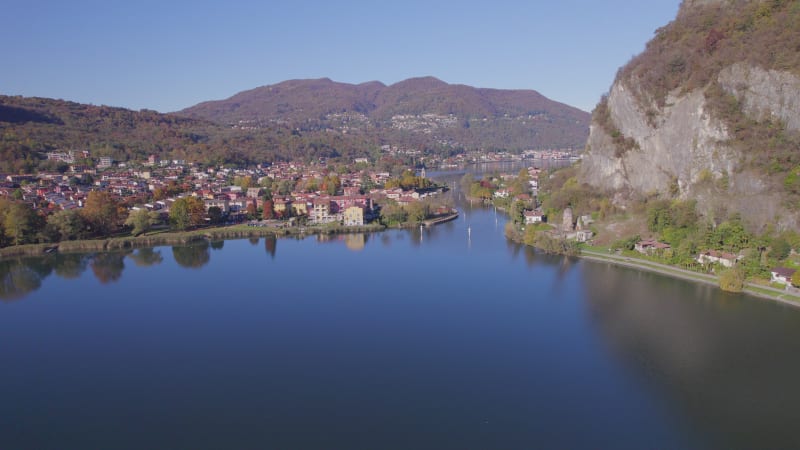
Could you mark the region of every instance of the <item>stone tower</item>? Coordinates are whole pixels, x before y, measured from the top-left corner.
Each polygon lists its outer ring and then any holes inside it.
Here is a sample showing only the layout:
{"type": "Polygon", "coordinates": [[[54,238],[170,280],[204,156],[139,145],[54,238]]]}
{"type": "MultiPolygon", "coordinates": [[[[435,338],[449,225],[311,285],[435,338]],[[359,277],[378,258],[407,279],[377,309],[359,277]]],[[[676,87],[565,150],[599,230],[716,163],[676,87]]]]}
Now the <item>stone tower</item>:
{"type": "Polygon", "coordinates": [[[571,207],[566,207],[563,213],[562,224],[562,231],[569,232],[573,230],[573,212],[571,207]]]}

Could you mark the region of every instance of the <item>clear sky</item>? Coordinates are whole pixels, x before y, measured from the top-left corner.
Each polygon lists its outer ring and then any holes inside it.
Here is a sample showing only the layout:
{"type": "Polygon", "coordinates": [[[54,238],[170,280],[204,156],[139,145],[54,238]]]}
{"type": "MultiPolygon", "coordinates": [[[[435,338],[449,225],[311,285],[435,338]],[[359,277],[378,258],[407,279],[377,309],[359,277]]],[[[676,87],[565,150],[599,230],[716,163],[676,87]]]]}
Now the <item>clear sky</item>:
{"type": "Polygon", "coordinates": [[[681,0],[534,0],[522,1],[348,0],[186,1],[182,0],[86,1],[0,0],[0,94],[61,98],[72,101],[171,112],[208,100],[227,98],[237,92],[290,79],[327,77],[339,82],[358,83],[375,80],[389,84],[417,76],[434,76],[447,82],[502,89],[535,89],[547,97],[589,111],[608,89],[618,68],[643,49],[655,30],[673,20],[681,0]]]}

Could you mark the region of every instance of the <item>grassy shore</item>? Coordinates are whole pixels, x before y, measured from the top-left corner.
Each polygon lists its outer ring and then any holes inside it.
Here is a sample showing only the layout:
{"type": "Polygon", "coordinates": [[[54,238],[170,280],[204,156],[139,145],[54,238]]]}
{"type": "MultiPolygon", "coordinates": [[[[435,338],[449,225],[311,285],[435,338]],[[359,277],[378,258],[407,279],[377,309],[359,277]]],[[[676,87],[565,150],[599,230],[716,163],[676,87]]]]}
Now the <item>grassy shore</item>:
{"type": "Polygon", "coordinates": [[[258,226],[238,225],[209,228],[203,228],[181,232],[171,231],[157,231],[138,236],[123,236],[100,239],[65,241],[47,244],[32,244],[8,247],[0,249],[0,258],[22,256],[35,256],[55,251],[63,253],[105,251],[132,248],[140,248],[167,245],[183,245],[200,240],[218,240],[242,238],[273,236],[296,236],[322,234],[360,233],[381,231],[386,228],[380,224],[372,224],[361,226],[344,226],[336,224],[288,227],[274,226],[258,226]]]}

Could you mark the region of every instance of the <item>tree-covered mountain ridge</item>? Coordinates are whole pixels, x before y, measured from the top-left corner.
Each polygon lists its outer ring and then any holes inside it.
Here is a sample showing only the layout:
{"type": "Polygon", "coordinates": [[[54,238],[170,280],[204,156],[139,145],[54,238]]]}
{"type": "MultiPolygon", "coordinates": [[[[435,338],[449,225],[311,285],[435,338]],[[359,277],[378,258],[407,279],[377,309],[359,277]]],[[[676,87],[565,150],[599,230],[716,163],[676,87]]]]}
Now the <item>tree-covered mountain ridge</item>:
{"type": "Polygon", "coordinates": [[[183,110],[179,114],[208,120],[234,127],[255,128],[278,123],[308,130],[325,129],[378,135],[382,141],[414,139],[430,146],[442,145],[470,149],[480,148],[517,150],[551,148],[582,148],[588,135],[589,114],[576,108],[549,99],[534,90],[509,90],[478,88],[457,84],[449,84],[433,77],[422,77],[408,79],[388,86],[376,81],[359,84],[339,83],[326,78],[286,81],[241,92],[225,100],[204,102],[183,110]]]}
{"type": "Polygon", "coordinates": [[[381,146],[387,145],[426,154],[445,156],[467,151],[482,151],[544,149],[582,149],[588,135],[589,113],[548,99],[534,91],[518,90],[478,89],[461,85],[451,85],[430,77],[407,80],[390,86],[375,82],[353,85],[327,80],[293,80],[240,93],[227,100],[202,103],[177,113],[164,114],[149,110],[134,111],[123,108],[84,104],[57,99],[0,95],[0,173],[27,173],[42,167],[46,152],[60,150],[89,150],[92,157],[109,156],[117,161],[142,160],[153,154],[162,159],[180,159],[193,162],[245,164],[279,160],[307,160],[321,158],[379,156],[381,146]]]}
{"type": "Polygon", "coordinates": [[[717,223],[739,215],[753,231],[763,231],[770,226],[782,229],[796,228],[800,220],[800,2],[787,0],[684,0],[675,20],[658,30],[643,52],[621,68],[610,90],[593,112],[591,129],[578,181],[605,193],[621,206],[652,197],[671,199],[696,200],[699,212],[717,223]]]}

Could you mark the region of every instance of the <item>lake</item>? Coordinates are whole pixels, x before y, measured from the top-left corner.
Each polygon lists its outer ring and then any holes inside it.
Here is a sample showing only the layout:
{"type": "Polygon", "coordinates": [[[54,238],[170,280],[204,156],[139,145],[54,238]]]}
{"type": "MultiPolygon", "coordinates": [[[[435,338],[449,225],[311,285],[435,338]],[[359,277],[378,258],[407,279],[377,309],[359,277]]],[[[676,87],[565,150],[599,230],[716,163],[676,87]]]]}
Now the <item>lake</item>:
{"type": "Polygon", "coordinates": [[[300,239],[249,239],[91,255],[58,255],[0,261],[0,416],[0,449],[129,448],[418,449],[643,448],[800,448],[800,361],[800,309],[750,297],[724,293],[716,288],[606,264],[545,255],[507,241],[503,235],[504,215],[493,210],[461,203],[458,220],[427,229],[300,239]]]}

